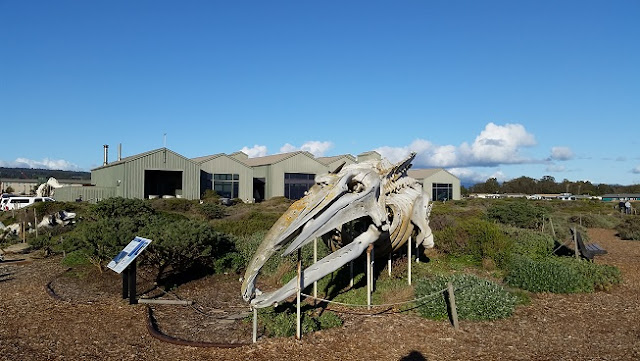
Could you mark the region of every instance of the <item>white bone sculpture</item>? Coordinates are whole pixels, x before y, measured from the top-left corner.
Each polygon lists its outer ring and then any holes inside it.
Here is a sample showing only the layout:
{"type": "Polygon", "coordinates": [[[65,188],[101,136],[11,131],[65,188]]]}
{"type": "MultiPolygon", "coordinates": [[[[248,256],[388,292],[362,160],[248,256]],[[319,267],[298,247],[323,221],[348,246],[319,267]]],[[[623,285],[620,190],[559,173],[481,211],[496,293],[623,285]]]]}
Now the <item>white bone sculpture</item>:
{"type": "Polygon", "coordinates": [[[296,293],[297,282],[295,278],[277,291],[262,293],[255,285],[257,275],[268,259],[286,246],[283,256],[289,254],[319,237],[326,241],[333,252],[304,270],[302,284],[306,286],[337,270],[342,266],[359,257],[370,244],[374,244],[376,254],[380,255],[399,250],[412,235],[416,243],[426,248],[433,248],[433,237],[428,221],[431,208],[428,195],[424,192],[420,183],[406,174],[416,153],[413,153],[404,160],[394,165],[385,160],[363,162],[339,167],[333,172],[316,176],[315,184],[304,197],[292,204],[269,231],[247,267],[241,291],[244,299],[257,309],[270,306],[296,293]]]}

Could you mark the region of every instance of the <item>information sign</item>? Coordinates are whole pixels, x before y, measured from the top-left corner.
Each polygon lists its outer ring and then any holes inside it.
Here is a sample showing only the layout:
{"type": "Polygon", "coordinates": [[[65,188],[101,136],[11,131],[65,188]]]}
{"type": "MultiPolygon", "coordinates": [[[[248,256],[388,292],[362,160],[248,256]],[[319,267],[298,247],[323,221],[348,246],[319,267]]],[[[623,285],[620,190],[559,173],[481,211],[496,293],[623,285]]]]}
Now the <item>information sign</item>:
{"type": "Polygon", "coordinates": [[[106,266],[119,274],[152,242],[152,240],[140,237],[136,237],[106,266]]]}

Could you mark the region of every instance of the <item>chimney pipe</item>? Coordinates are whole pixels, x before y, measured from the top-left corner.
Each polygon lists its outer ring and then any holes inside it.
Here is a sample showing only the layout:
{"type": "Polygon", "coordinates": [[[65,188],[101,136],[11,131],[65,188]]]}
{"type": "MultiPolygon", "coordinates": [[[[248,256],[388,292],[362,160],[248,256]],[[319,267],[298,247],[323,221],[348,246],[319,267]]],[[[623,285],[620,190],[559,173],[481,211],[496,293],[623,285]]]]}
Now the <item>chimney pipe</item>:
{"type": "Polygon", "coordinates": [[[106,166],[108,163],[108,148],[109,146],[105,144],[104,146],[103,144],[104,149],[103,166],[106,166]]]}
{"type": "Polygon", "coordinates": [[[122,157],[122,143],[119,143],[118,148],[118,161],[121,161],[122,157]]]}

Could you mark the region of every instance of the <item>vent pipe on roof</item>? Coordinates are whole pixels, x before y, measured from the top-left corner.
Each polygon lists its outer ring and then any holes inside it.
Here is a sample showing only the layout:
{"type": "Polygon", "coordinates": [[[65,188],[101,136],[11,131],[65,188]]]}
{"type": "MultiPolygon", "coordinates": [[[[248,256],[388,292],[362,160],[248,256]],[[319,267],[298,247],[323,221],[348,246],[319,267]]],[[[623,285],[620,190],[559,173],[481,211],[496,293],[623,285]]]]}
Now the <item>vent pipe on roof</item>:
{"type": "Polygon", "coordinates": [[[108,148],[109,146],[105,144],[104,146],[103,144],[104,149],[103,162],[103,166],[106,166],[108,163],[108,148]]]}
{"type": "Polygon", "coordinates": [[[118,161],[121,161],[122,157],[122,143],[119,143],[118,148],[118,161]]]}

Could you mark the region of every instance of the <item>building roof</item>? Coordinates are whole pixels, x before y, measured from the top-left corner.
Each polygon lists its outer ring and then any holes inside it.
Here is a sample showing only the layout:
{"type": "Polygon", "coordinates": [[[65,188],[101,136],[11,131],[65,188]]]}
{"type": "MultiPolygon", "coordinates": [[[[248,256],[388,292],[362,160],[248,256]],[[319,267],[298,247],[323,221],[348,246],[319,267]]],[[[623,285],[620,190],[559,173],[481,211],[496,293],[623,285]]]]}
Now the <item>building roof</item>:
{"type": "Polygon", "coordinates": [[[441,168],[431,168],[429,169],[409,169],[408,171],[408,175],[413,178],[420,179],[428,178],[440,172],[445,172],[452,176],[452,177],[459,178],[449,172],[445,169],[441,168]]]}
{"type": "Polygon", "coordinates": [[[192,161],[189,159],[167,148],[163,147],[164,148],[159,148],[134,155],[122,158],[119,160],[111,162],[105,165],[94,168],[92,171],[95,170],[106,168],[117,165],[126,163],[158,152],[165,151],[169,152],[176,156],[192,161]]]}
{"type": "Polygon", "coordinates": [[[640,197],[640,193],[620,193],[618,194],[606,194],[602,195],[602,198],[635,198],[640,197]]]}
{"type": "Polygon", "coordinates": [[[207,155],[209,156],[204,156],[193,158],[191,158],[191,160],[197,163],[202,163],[219,157],[225,155],[224,153],[217,153],[219,154],[207,155]]]}
{"type": "Polygon", "coordinates": [[[284,153],[260,157],[249,158],[245,160],[242,160],[242,162],[251,167],[269,165],[274,164],[295,156],[302,154],[312,159],[316,160],[311,153],[304,151],[295,151],[297,152],[284,153]]]}
{"type": "Polygon", "coordinates": [[[350,154],[345,154],[341,155],[326,157],[317,157],[316,160],[326,165],[328,165],[334,162],[343,158],[346,158],[350,160],[355,162],[356,158],[350,154]]]}

